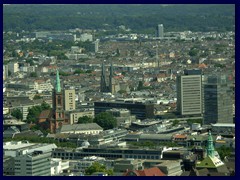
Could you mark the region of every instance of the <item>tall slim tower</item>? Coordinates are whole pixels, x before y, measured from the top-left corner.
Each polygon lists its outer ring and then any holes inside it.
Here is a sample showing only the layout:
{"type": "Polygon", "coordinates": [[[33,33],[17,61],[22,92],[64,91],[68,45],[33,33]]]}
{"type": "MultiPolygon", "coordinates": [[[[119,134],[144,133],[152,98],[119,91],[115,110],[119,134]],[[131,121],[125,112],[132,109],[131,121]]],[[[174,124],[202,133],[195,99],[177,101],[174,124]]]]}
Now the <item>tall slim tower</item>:
{"type": "Polygon", "coordinates": [[[185,70],[183,75],[181,75],[177,76],[177,110],[179,114],[184,115],[202,115],[202,78],[201,71],[199,70],[185,70]]]}
{"type": "Polygon", "coordinates": [[[231,88],[229,83],[228,83],[226,75],[209,75],[204,82],[204,112],[203,114],[204,124],[219,123],[233,123],[233,103],[232,98],[233,96],[231,88]]]}
{"type": "Polygon", "coordinates": [[[56,130],[60,127],[61,127],[64,122],[65,118],[64,113],[64,109],[63,94],[61,88],[60,80],[59,75],[59,73],[57,69],[56,77],[56,81],[55,86],[53,92],[53,97],[52,95],[53,101],[52,99],[53,105],[53,117],[51,121],[50,122],[50,130],[52,133],[56,133],[56,130]]]}
{"type": "Polygon", "coordinates": [[[114,90],[113,83],[114,85],[113,72],[113,66],[112,61],[110,67],[109,81],[109,90],[112,94],[114,90]]]}
{"type": "Polygon", "coordinates": [[[160,63],[158,49],[158,45],[156,45],[156,66],[154,67],[160,68],[160,63]]]}
{"type": "Polygon", "coordinates": [[[164,37],[164,31],[163,24],[159,24],[157,27],[157,37],[162,38],[164,37]]]}
{"type": "Polygon", "coordinates": [[[207,156],[209,156],[213,157],[214,155],[214,151],[215,151],[213,143],[213,139],[210,130],[208,134],[207,146],[206,150],[207,152],[207,156]]]}
{"type": "Polygon", "coordinates": [[[105,67],[103,63],[102,62],[102,67],[101,78],[100,91],[103,92],[108,92],[108,88],[106,82],[105,67]]]}

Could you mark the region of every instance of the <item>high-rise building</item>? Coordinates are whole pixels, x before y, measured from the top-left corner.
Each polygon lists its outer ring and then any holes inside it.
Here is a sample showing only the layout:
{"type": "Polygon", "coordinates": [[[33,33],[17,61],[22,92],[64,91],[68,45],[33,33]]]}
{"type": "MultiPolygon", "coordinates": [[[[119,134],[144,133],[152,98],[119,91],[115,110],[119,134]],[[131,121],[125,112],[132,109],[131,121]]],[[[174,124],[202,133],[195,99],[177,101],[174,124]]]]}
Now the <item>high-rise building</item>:
{"type": "Polygon", "coordinates": [[[185,69],[184,74],[177,76],[177,110],[180,115],[202,115],[202,77],[201,72],[202,71],[198,70],[193,69],[195,70],[186,70],[185,69]]]}
{"type": "Polygon", "coordinates": [[[233,109],[232,103],[233,105],[232,96],[232,90],[227,80],[227,76],[225,75],[210,75],[205,77],[203,88],[204,88],[204,112],[203,114],[204,124],[226,123],[233,123],[233,112],[232,107],[233,109]]]}
{"type": "Polygon", "coordinates": [[[162,38],[164,37],[164,31],[163,24],[159,24],[157,27],[157,37],[162,38]]]}
{"type": "Polygon", "coordinates": [[[70,111],[75,110],[76,107],[75,102],[75,89],[67,89],[69,90],[64,90],[64,110],[66,111],[70,111]]]}

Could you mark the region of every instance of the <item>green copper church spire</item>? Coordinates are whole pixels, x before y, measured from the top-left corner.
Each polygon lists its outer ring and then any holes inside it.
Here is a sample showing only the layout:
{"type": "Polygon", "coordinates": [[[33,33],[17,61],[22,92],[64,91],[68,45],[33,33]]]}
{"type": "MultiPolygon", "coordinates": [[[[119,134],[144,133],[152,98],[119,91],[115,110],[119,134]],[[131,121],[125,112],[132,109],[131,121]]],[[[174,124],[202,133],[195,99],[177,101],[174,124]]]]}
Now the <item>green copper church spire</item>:
{"type": "Polygon", "coordinates": [[[208,134],[207,147],[207,156],[213,157],[214,155],[214,151],[215,151],[213,143],[213,139],[210,130],[208,134]]]}
{"type": "Polygon", "coordinates": [[[56,84],[55,88],[56,92],[59,92],[57,93],[61,92],[61,87],[59,75],[59,71],[57,69],[56,78],[56,84]]]}

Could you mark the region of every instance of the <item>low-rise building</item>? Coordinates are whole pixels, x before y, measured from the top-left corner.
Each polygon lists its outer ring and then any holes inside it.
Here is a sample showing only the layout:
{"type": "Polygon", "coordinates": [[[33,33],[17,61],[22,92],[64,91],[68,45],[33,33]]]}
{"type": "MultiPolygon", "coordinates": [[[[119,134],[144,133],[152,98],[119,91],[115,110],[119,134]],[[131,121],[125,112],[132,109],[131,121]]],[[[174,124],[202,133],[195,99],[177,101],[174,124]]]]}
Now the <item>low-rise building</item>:
{"type": "Polygon", "coordinates": [[[93,123],[89,123],[85,124],[76,124],[68,125],[70,124],[64,125],[63,124],[60,130],[60,133],[65,133],[82,134],[98,134],[103,131],[103,128],[98,125],[99,124],[93,123]]]}

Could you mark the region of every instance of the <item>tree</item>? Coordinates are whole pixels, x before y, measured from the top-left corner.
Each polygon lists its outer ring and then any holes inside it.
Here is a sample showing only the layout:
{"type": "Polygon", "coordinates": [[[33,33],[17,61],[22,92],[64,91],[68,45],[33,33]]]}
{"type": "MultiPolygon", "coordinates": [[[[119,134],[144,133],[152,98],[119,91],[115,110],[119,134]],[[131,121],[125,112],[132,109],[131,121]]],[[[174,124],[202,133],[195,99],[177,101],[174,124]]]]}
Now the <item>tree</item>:
{"type": "Polygon", "coordinates": [[[80,69],[78,69],[74,71],[74,74],[80,74],[84,73],[84,71],[80,69]]]}
{"type": "Polygon", "coordinates": [[[11,115],[19,120],[19,119],[22,120],[23,119],[23,115],[20,109],[14,109],[11,113],[11,115]]]}
{"type": "Polygon", "coordinates": [[[198,52],[199,51],[195,48],[193,48],[189,51],[189,55],[192,56],[197,56],[198,52]]]}
{"type": "Polygon", "coordinates": [[[31,72],[29,76],[32,77],[37,77],[37,73],[35,72],[31,72]]]}
{"type": "Polygon", "coordinates": [[[103,112],[99,114],[94,118],[93,122],[97,123],[100,126],[105,130],[107,129],[111,129],[117,126],[117,121],[115,117],[113,117],[113,115],[107,112],[103,112]]]}
{"type": "Polygon", "coordinates": [[[119,90],[118,93],[123,94],[127,93],[126,92],[125,90],[119,90]]]}
{"type": "Polygon", "coordinates": [[[28,109],[27,122],[30,123],[36,123],[38,117],[43,110],[49,110],[51,108],[49,104],[45,102],[41,102],[43,103],[39,106],[34,106],[28,109]]]}
{"type": "Polygon", "coordinates": [[[78,125],[79,124],[92,123],[93,121],[93,119],[91,117],[87,116],[82,116],[84,117],[79,117],[78,121],[78,125]]]}
{"type": "Polygon", "coordinates": [[[42,97],[38,94],[36,94],[33,98],[33,100],[42,99],[44,97],[42,97]]]}
{"type": "Polygon", "coordinates": [[[34,106],[28,109],[27,122],[30,123],[36,123],[37,119],[41,112],[42,111],[41,106],[34,106]]]}
{"type": "Polygon", "coordinates": [[[179,124],[179,120],[174,120],[172,124],[172,126],[175,126],[179,124]]]}
{"type": "Polygon", "coordinates": [[[86,169],[85,172],[87,175],[90,175],[94,173],[95,172],[103,172],[109,175],[113,175],[113,170],[111,169],[108,170],[105,165],[103,165],[98,162],[94,162],[91,166],[86,169]]]}
{"type": "Polygon", "coordinates": [[[227,147],[224,145],[218,148],[216,148],[217,152],[218,152],[221,159],[224,159],[227,155],[227,157],[231,155],[232,149],[231,147],[227,147]]]}
{"type": "Polygon", "coordinates": [[[43,101],[41,105],[42,110],[49,110],[51,108],[49,104],[44,101],[43,101]]]}

